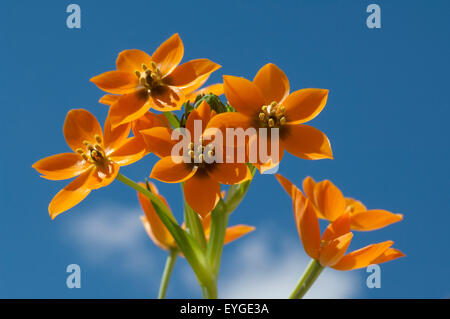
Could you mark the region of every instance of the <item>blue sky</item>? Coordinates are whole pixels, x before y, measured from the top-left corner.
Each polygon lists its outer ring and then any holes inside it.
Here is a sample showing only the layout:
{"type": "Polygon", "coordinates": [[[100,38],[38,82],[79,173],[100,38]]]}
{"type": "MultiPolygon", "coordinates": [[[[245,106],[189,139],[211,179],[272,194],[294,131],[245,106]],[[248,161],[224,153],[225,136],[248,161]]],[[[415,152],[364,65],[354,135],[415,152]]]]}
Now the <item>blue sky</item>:
{"type": "MultiPolygon", "coordinates": [[[[370,298],[445,298],[450,296],[449,222],[450,218],[448,159],[450,155],[448,124],[450,109],[448,98],[450,3],[446,1],[288,1],[162,1],[75,1],[81,6],[82,26],[79,30],[68,29],[65,25],[67,1],[3,1],[0,5],[0,33],[2,70],[0,74],[0,105],[3,113],[1,127],[3,139],[0,176],[2,221],[0,225],[0,298],[155,298],[165,254],[152,244],[139,223],[139,209],[135,193],[118,182],[94,192],[81,204],[51,221],[46,208],[52,197],[66,183],[43,180],[31,167],[32,163],[45,156],[68,151],[61,131],[65,116],[70,108],[86,108],[103,121],[108,110],[97,102],[102,94],[88,79],[113,68],[117,54],[124,49],[138,48],[150,53],[173,33],[179,32],[185,46],[185,61],[195,58],[209,58],[224,66],[211,77],[210,83],[219,82],[224,73],[252,78],[261,66],[271,61],[285,71],[294,90],[309,87],[328,88],[330,92],[327,107],[311,124],[325,132],[331,141],[335,157],[333,161],[306,161],[288,155],[284,159],[279,171],[299,185],[308,174],[318,180],[329,178],[348,196],[358,198],[370,208],[382,208],[404,214],[404,221],[379,231],[357,234],[350,248],[356,249],[370,243],[391,239],[408,257],[382,265],[382,288],[369,290],[364,283],[368,274],[364,270],[342,273],[327,269],[310,296],[370,298]],[[382,29],[370,30],[365,25],[367,5],[374,2],[381,6],[382,29]],[[82,289],[66,288],[66,265],[78,263],[82,270],[82,289]]],[[[231,223],[245,223],[258,227],[255,232],[225,249],[220,285],[222,296],[287,296],[303,270],[306,259],[293,222],[291,203],[272,175],[256,177],[246,199],[231,218],[231,223]]],[[[168,297],[201,296],[187,263],[183,260],[177,264],[168,297]]],[[[155,158],[152,154],[137,164],[122,170],[123,174],[140,181],[149,174],[155,158]]],[[[179,185],[157,184],[176,214],[180,217],[181,201],[179,185]]]]}

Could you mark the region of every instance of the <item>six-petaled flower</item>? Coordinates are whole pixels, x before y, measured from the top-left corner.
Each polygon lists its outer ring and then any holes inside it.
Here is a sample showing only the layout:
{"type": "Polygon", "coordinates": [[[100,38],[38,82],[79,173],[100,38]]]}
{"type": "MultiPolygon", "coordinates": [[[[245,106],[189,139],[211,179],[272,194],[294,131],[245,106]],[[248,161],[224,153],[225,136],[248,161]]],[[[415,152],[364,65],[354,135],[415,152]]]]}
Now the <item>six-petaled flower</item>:
{"type": "Polygon", "coordinates": [[[159,47],[151,56],[140,50],[135,49],[122,51],[119,55],[116,62],[117,70],[106,72],[91,79],[99,88],[109,93],[122,95],[111,107],[111,123],[115,126],[135,120],[143,115],[151,108],[161,111],[168,111],[179,110],[185,101],[185,97],[201,87],[207,80],[211,73],[218,69],[219,65],[207,59],[195,59],[180,65],[184,52],[184,46],[178,34],[174,34],[159,47]]]}

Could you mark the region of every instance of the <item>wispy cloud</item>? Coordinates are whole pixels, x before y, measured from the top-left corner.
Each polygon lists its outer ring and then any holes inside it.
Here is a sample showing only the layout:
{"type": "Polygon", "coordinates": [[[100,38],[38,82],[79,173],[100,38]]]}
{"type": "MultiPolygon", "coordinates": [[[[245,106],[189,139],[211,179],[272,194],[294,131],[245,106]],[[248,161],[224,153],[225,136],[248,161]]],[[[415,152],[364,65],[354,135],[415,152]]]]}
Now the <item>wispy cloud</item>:
{"type": "Polygon", "coordinates": [[[111,204],[104,204],[93,208],[86,212],[72,224],[68,226],[67,232],[72,241],[78,246],[82,254],[88,259],[90,263],[100,266],[114,262],[114,267],[119,267],[124,270],[139,274],[147,273],[152,270],[154,259],[152,253],[152,244],[144,230],[139,217],[142,213],[138,207],[123,207],[111,204]]]}
{"type": "MultiPolygon", "coordinates": [[[[286,298],[295,286],[308,261],[297,238],[290,237],[279,230],[270,227],[259,226],[257,231],[225,248],[218,294],[222,298],[286,298]]],[[[148,238],[141,224],[139,217],[142,213],[138,207],[128,207],[105,203],[88,211],[65,228],[64,237],[69,238],[92,266],[123,272],[135,277],[152,277],[152,284],[157,288],[164,257],[148,238]]],[[[311,298],[346,298],[357,297],[361,284],[358,274],[353,272],[342,272],[326,269],[306,297],[311,298]]],[[[200,290],[196,279],[186,261],[180,258],[175,269],[169,289],[169,297],[200,297],[200,290]]]]}
{"type": "MultiPolygon", "coordinates": [[[[225,264],[225,269],[220,282],[221,286],[221,297],[226,298],[286,298],[291,293],[307,264],[309,260],[304,253],[300,243],[296,239],[287,237],[281,232],[268,232],[258,227],[260,232],[250,239],[242,243],[225,264]],[[272,236],[277,236],[275,244],[272,236]],[[269,233],[271,237],[263,235],[269,233]]],[[[355,273],[334,271],[326,268],[315,284],[307,294],[305,298],[351,298],[357,296],[361,285],[359,276],[355,273]]]]}

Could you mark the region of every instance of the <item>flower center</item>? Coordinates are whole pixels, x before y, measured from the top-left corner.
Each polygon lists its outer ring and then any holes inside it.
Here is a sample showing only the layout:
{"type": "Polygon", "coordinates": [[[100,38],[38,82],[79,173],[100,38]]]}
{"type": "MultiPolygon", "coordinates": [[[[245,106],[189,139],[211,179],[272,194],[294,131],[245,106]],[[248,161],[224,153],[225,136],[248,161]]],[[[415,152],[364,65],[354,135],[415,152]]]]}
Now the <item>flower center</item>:
{"type": "Polygon", "coordinates": [[[203,146],[203,142],[200,138],[200,142],[197,144],[192,143],[194,142],[189,143],[188,147],[189,151],[188,150],[188,155],[191,159],[191,163],[193,163],[197,165],[198,166],[204,166],[205,164],[212,163],[215,152],[214,145],[210,144],[203,146]],[[205,156],[205,152],[206,154],[206,159],[205,156]]]}
{"type": "Polygon", "coordinates": [[[150,67],[150,69],[146,64],[142,64],[142,67],[143,71],[141,72],[137,70],[136,69],[135,73],[139,80],[140,85],[144,87],[150,92],[151,90],[161,86],[163,86],[162,75],[161,71],[160,70],[156,65],[156,63],[152,61],[150,67]]]}
{"type": "Polygon", "coordinates": [[[280,128],[282,126],[286,123],[285,111],[285,107],[281,105],[274,101],[268,105],[262,106],[258,116],[262,127],[276,128],[280,128]]]}
{"type": "Polygon", "coordinates": [[[76,149],[76,152],[86,161],[96,165],[104,166],[107,160],[107,158],[104,151],[102,147],[101,148],[102,141],[101,137],[99,135],[95,135],[95,140],[97,143],[93,145],[88,141],[83,141],[84,146],[85,144],[85,149],[80,148],[76,149]]]}

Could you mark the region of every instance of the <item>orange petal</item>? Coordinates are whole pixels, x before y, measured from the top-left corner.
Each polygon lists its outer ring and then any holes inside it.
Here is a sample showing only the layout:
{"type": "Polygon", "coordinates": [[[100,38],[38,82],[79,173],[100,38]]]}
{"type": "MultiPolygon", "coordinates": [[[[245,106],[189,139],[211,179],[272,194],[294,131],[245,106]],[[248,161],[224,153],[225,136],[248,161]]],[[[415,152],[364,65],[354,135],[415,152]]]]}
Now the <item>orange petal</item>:
{"type": "Polygon", "coordinates": [[[359,201],[352,198],[345,198],[346,203],[347,207],[347,211],[348,211],[352,214],[367,211],[367,209],[363,203],[359,201]]]}
{"type": "Polygon", "coordinates": [[[327,267],[331,267],[333,266],[342,259],[344,255],[350,244],[351,240],[353,236],[353,233],[349,232],[338,237],[325,244],[321,251],[320,256],[320,262],[322,266],[327,267]]]}
{"type": "Polygon", "coordinates": [[[140,132],[147,146],[148,150],[156,155],[161,158],[168,156],[170,156],[173,148],[178,142],[177,140],[172,140],[171,136],[173,131],[172,129],[165,127],[156,127],[141,131],[140,132]]]}
{"type": "MultiPolygon", "coordinates": [[[[141,206],[145,214],[141,219],[148,234],[154,243],[161,248],[167,250],[172,247],[176,247],[175,241],[170,233],[165,226],[161,221],[149,199],[145,196],[138,192],[138,198],[141,206]]],[[[165,199],[157,193],[152,188],[152,192],[156,194],[161,199],[165,199]]],[[[149,185],[153,188],[152,184],[149,185]]]]}
{"type": "Polygon", "coordinates": [[[66,117],[63,130],[66,141],[70,148],[75,151],[79,148],[85,149],[85,144],[84,146],[83,141],[87,141],[94,145],[97,143],[95,139],[95,135],[97,135],[101,138],[103,138],[102,129],[96,118],[92,114],[86,110],[82,109],[74,109],[69,111],[66,117]]]}
{"type": "Polygon", "coordinates": [[[333,157],[330,143],[327,137],[324,133],[317,129],[307,125],[297,124],[292,125],[288,124],[283,127],[280,139],[280,143],[284,149],[293,155],[305,159],[312,160],[328,158],[332,159],[333,157]]]}
{"type": "Polygon", "coordinates": [[[82,159],[79,154],[71,153],[63,153],[44,158],[38,161],[31,166],[44,176],[41,177],[48,179],[53,180],[62,180],[71,178],[81,174],[90,168],[91,164],[82,159]]]}
{"type": "Polygon", "coordinates": [[[251,163],[263,174],[267,171],[270,170],[279,165],[284,155],[284,151],[280,142],[275,140],[277,144],[272,144],[272,139],[262,136],[258,136],[258,138],[251,138],[248,144],[248,162],[251,163]],[[257,154],[257,162],[253,164],[255,156],[257,154]],[[254,145],[256,142],[256,146],[254,145]]]}
{"type": "Polygon", "coordinates": [[[279,174],[275,174],[275,176],[278,181],[291,198],[293,198],[294,194],[294,192],[299,191],[300,191],[293,183],[283,176],[279,174]]]}
{"type": "Polygon", "coordinates": [[[130,133],[131,123],[126,123],[118,126],[112,129],[111,122],[111,108],[105,121],[104,128],[103,146],[106,153],[108,155],[113,151],[123,145],[127,139],[130,133]]]}
{"type": "Polygon", "coordinates": [[[153,91],[149,97],[151,106],[155,110],[164,112],[165,111],[173,111],[180,110],[182,106],[185,101],[185,97],[182,91],[176,87],[163,86],[153,91]]]}
{"type": "Polygon", "coordinates": [[[132,125],[133,134],[136,136],[140,135],[140,131],[156,127],[163,127],[170,128],[170,124],[167,119],[163,114],[155,114],[151,112],[146,112],[143,116],[133,122],[132,125]]]}
{"type": "Polygon", "coordinates": [[[319,259],[320,246],[321,240],[319,222],[314,208],[310,201],[298,190],[294,194],[293,203],[294,201],[294,214],[296,222],[298,232],[303,244],[304,248],[306,252],[310,257],[315,259],[319,259]]]}
{"type": "Polygon", "coordinates": [[[146,52],[136,49],[132,49],[130,50],[125,50],[119,53],[118,57],[116,61],[117,70],[127,72],[133,74],[137,71],[143,71],[142,65],[144,64],[149,67],[151,66],[152,59],[146,52]]]}
{"type": "Polygon", "coordinates": [[[389,248],[382,254],[374,260],[371,261],[371,264],[379,264],[396,259],[405,256],[401,251],[393,248],[389,248]]]}
{"type": "Polygon", "coordinates": [[[185,181],[191,178],[195,173],[197,169],[196,167],[188,163],[184,163],[182,157],[177,157],[172,160],[172,156],[167,156],[159,160],[154,166],[150,175],[150,177],[166,183],[177,183],[185,181]]]}
{"type": "Polygon", "coordinates": [[[91,191],[86,185],[88,182],[91,171],[86,171],[70,183],[59,192],[55,196],[52,200],[49,205],[49,213],[51,218],[54,219],[58,215],[63,212],[68,210],[76,205],[82,201],[91,191]]]}
{"type": "Polygon", "coordinates": [[[275,167],[279,165],[284,153],[280,149],[279,161],[275,162],[273,159],[269,159],[269,161],[265,163],[261,164],[262,163],[254,163],[253,165],[258,169],[261,174],[263,174],[268,171],[275,168],[275,167]]]}
{"type": "Polygon", "coordinates": [[[350,232],[350,215],[347,213],[345,213],[328,225],[328,226],[324,232],[322,238],[323,241],[330,241],[350,232]]]}
{"type": "Polygon", "coordinates": [[[346,206],[345,205],[345,200],[341,192],[330,180],[326,180],[319,183],[317,183],[314,189],[314,196],[316,200],[316,204],[317,208],[323,215],[327,220],[333,221],[345,213],[346,206]]]}
{"type": "Polygon", "coordinates": [[[222,184],[236,184],[251,179],[251,173],[245,163],[217,163],[212,165],[212,169],[208,169],[208,175],[213,179],[222,184]]]}
{"type": "Polygon", "coordinates": [[[111,124],[114,128],[119,125],[131,122],[138,119],[142,116],[148,111],[150,107],[150,103],[147,103],[148,99],[148,95],[145,89],[141,89],[132,93],[123,95],[116,103],[111,106],[110,113],[110,118],[111,124]]]}
{"type": "Polygon", "coordinates": [[[132,137],[127,139],[123,145],[119,148],[112,152],[109,157],[112,161],[121,166],[125,166],[134,163],[142,158],[146,154],[146,150],[142,146],[142,141],[140,137],[132,137]]]}
{"type": "Polygon", "coordinates": [[[224,76],[224,89],[225,95],[227,99],[233,108],[237,111],[253,118],[257,118],[258,113],[264,104],[264,98],[259,88],[252,82],[246,79],[241,77],[229,76],[224,76]]]}
{"type": "Polygon", "coordinates": [[[155,245],[164,250],[168,250],[177,246],[173,238],[168,230],[166,230],[166,233],[158,227],[165,227],[165,225],[160,222],[162,226],[152,224],[149,220],[147,216],[139,216],[146,232],[155,245]]]}
{"type": "Polygon", "coordinates": [[[250,226],[246,225],[237,225],[226,228],[226,232],[225,235],[224,244],[227,244],[235,240],[240,238],[245,235],[255,230],[255,227],[250,226]]]}
{"type": "Polygon", "coordinates": [[[132,73],[120,71],[108,71],[90,79],[90,81],[97,85],[101,89],[109,93],[116,94],[127,94],[132,92],[136,89],[139,84],[139,81],[136,75],[132,73]]]}
{"type": "Polygon", "coordinates": [[[198,95],[207,94],[213,94],[219,96],[223,94],[224,94],[223,84],[220,83],[211,85],[199,90],[197,90],[185,96],[186,100],[195,101],[195,100],[198,95]]]}
{"type": "Polygon", "coordinates": [[[272,102],[276,102],[281,103],[289,94],[289,88],[290,88],[288,79],[283,71],[274,64],[268,63],[259,70],[254,79],[253,82],[258,86],[264,97],[266,106],[272,102]]]}
{"type": "Polygon", "coordinates": [[[203,84],[209,75],[213,72],[220,68],[221,66],[207,59],[196,59],[185,63],[177,67],[165,80],[169,85],[178,87],[184,89],[188,92],[191,92],[203,84]]]}
{"type": "Polygon", "coordinates": [[[110,184],[114,181],[119,171],[119,165],[110,161],[108,164],[103,167],[96,167],[92,171],[92,173],[89,178],[88,184],[85,185],[91,189],[97,189],[108,186],[110,184]]]}
{"type": "MultiPolygon", "coordinates": [[[[306,196],[316,207],[318,207],[314,192],[314,188],[316,184],[316,183],[313,178],[312,178],[308,176],[304,179],[303,184],[303,190],[306,196]]],[[[321,211],[317,210],[316,211],[317,215],[319,218],[326,219],[326,218],[321,211]]]]}
{"type": "MultiPolygon", "coordinates": [[[[241,128],[246,131],[251,125],[250,118],[240,113],[234,112],[227,112],[225,113],[221,113],[211,118],[206,128],[207,132],[205,136],[210,136],[215,134],[215,128],[221,131],[224,138],[226,137],[226,128],[232,128],[236,129],[241,128]]],[[[231,144],[233,142],[231,138],[230,138],[229,142],[227,138],[227,144],[231,144]]],[[[235,137],[235,141],[234,145],[236,145],[237,141],[235,137]]]]}
{"type": "Polygon", "coordinates": [[[379,229],[387,226],[391,224],[403,220],[403,214],[394,214],[388,211],[384,210],[368,210],[368,211],[356,213],[351,215],[351,228],[360,231],[369,231],[379,229]]]}
{"type": "Polygon", "coordinates": [[[274,139],[274,145],[271,137],[267,137],[259,134],[256,138],[251,138],[248,144],[248,148],[249,162],[253,163],[254,161],[255,155],[257,155],[257,162],[253,164],[261,171],[261,173],[278,165],[281,161],[284,155],[283,143],[279,140],[274,139]]]}
{"type": "Polygon", "coordinates": [[[201,218],[202,226],[207,240],[209,240],[210,229],[211,221],[211,213],[210,213],[205,216],[201,218]]]}
{"type": "Polygon", "coordinates": [[[182,42],[178,34],[176,33],[158,47],[158,48],[154,53],[152,57],[153,61],[156,63],[162,74],[166,75],[171,73],[178,65],[181,61],[184,53],[184,47],[182,42]]]}
{"type": "Polygon", "coordinates": [[[325,106],[327,99],[328,94],[328,90],[320,89],[302,89],[292,93],[287,97],[283,103],[286,109],[286,118],[289,123],[302,123],[307,122],[311,120],[317,116],[322,110],[325,106]]]}
{"type": "Polygon", "coordinates": [[[382,255],[392,246],[393,242],[391,241],[387,241],[379,243],[370,245],[360,249],[352,252],[344,256],[338,263],[333,266],[334,269],[341,270],[351,270],[355,269],[364,268],[373,263],[376,259],[382,255]]]}
{"type": "Polygon", "coordinates": [[[217,202],[217,200],[220,196],[220,186],[218,182],[210,178],[206,173],[200,172],[200,174],[196,174],[191,178],[186,181],[184,187],[184,192],[186,200],[189,205],[198,214],[203,217],[213,210],[217,202]]]}
{"type": "Polygon", "coordinates": [[[309,176],[305,178],[303,182],[303,190],[306,196],[315,203],[314,190],[314,188],[316,184],[315,180],[311,177],[309,176]]]}
{"type": "Polygon", "coordinates": [[[201,130],[198,134],[202,134],[206,127],[211,117],[211,109],[208,103],[204,100],[203,100],[199,106],[195,109],[191,111],[186,121],[186,126],[185,124],[186,129],[190,132],[192,139],[194,136],[195,129],[194,131],[196,121],[200,121],[201,126],[201,130]]]}
{"type": "Polygon", "coordinates": [[[100,98],[99,102],[103,104],[108,105],[110,106],[118,101],[121,96],[119,95],[106,94],[100,98]]]}

